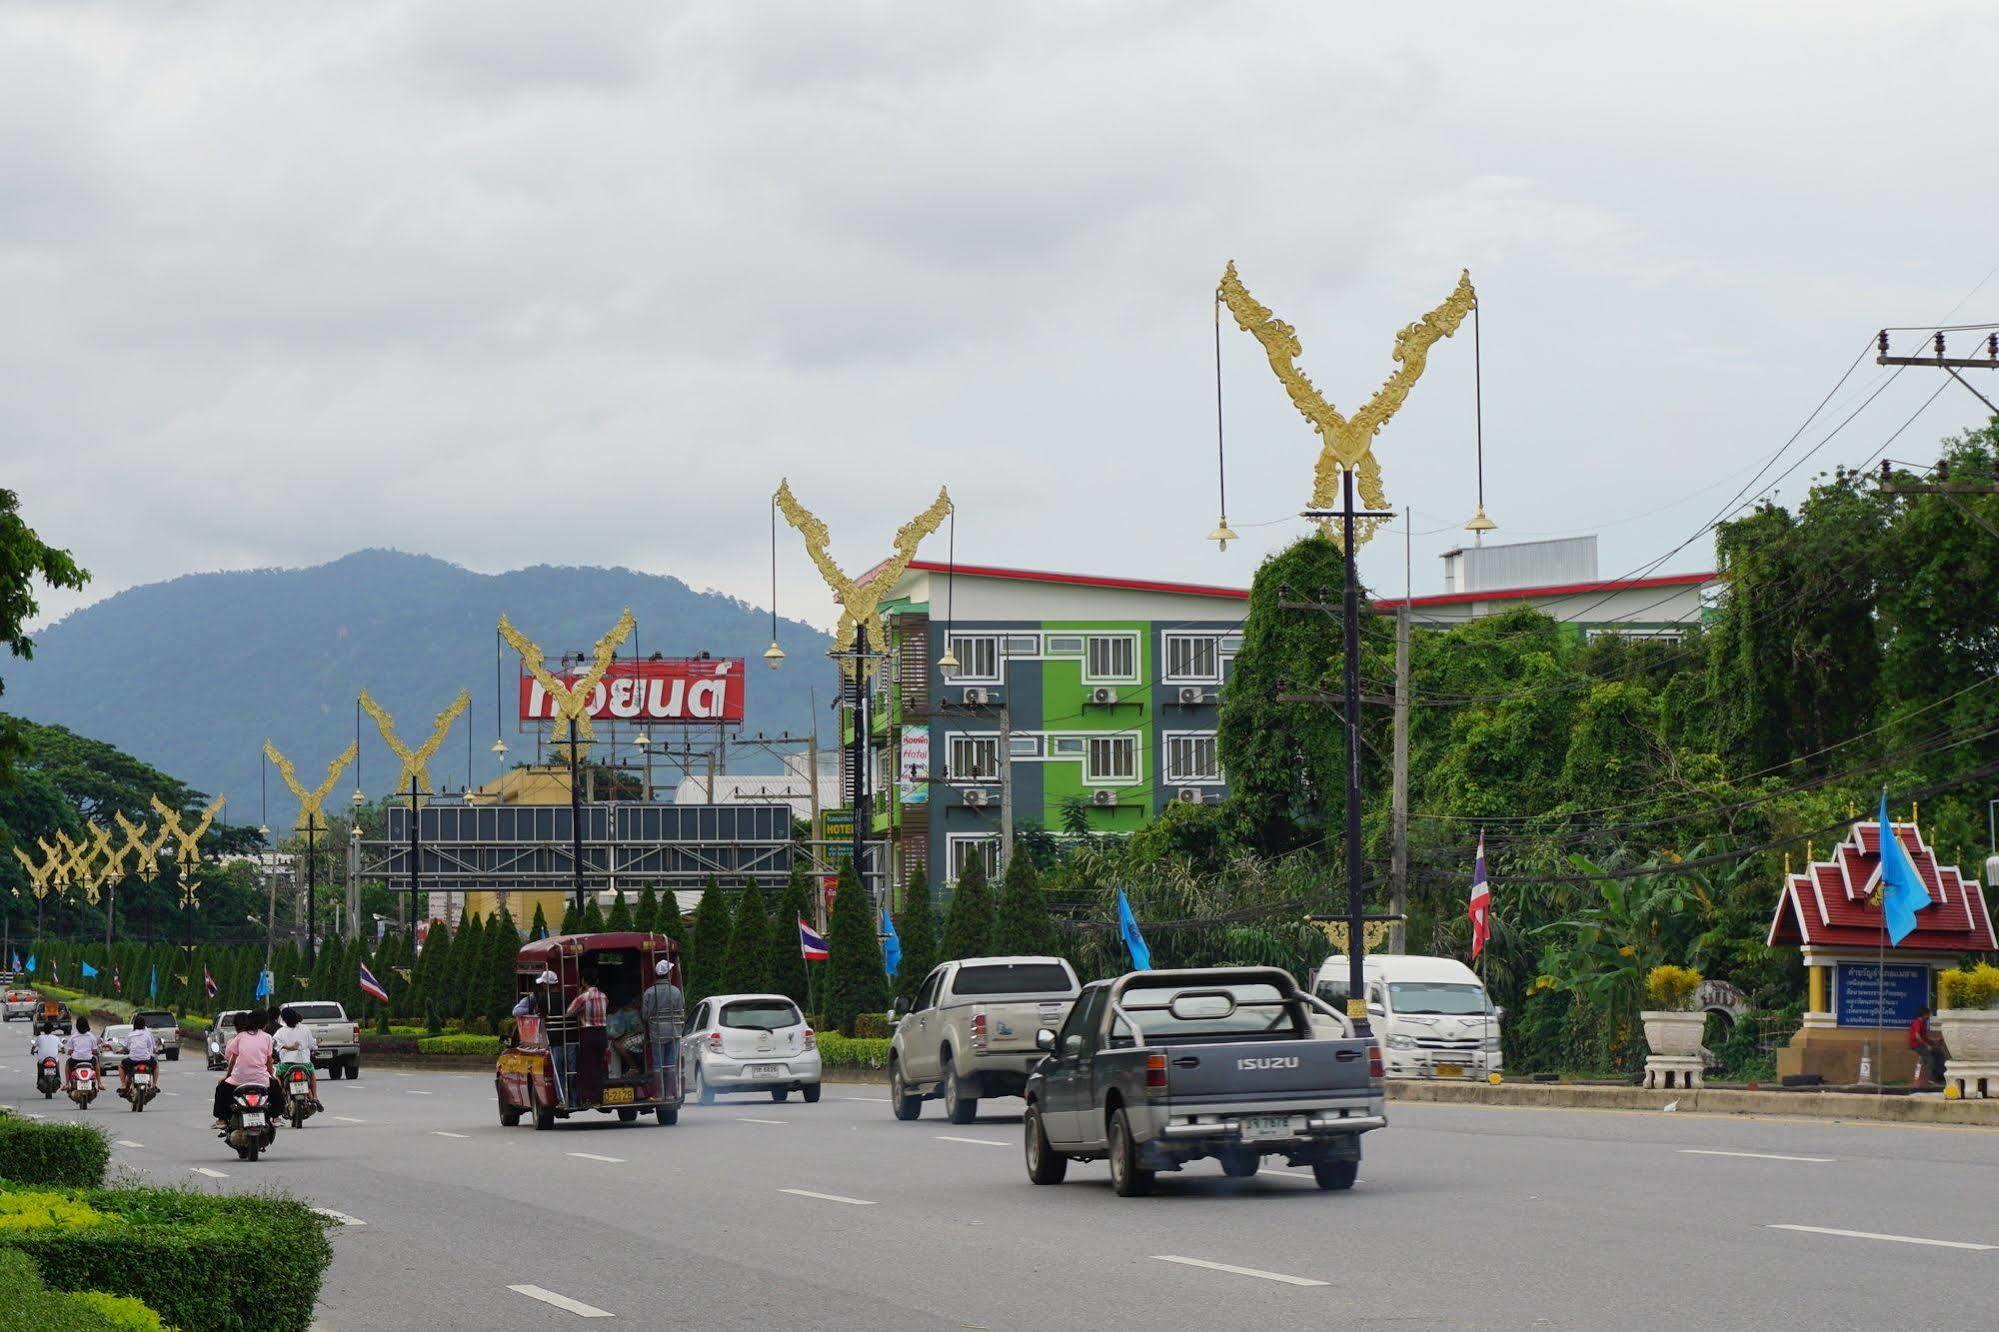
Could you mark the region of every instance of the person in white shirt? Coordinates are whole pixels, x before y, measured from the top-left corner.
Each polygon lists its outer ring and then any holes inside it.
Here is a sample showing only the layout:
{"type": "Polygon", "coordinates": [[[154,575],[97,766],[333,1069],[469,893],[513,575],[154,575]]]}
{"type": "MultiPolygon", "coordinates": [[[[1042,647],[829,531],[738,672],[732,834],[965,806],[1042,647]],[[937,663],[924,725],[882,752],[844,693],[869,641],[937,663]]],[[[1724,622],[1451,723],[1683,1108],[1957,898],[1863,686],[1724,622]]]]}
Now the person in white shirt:
{"type": "Polygon", "coordinates": [[[53,1024],[45,1022],[32,1042],[31,1053],[37,1067],[44,1058],[56,1059],[60,1065],[62,1054],[62,1038],[56,1031],[53,1024]]]}
{"type": "Polygon", "coordinates": [[[75,1031],[65,1042],[66,1064],[66,1080],[72,1083],[75,1069],[80,1065],[89,1064],[94,1066],[97,1057],[98,1039],[90,1030],[89,1019],[79,1015],[76,1020],[75,1031]]]}
{"type": "Polygon", "coordinates": [[[317,1048],[316,1038],[310,1028],[301,1024],[295,1010],[288,1007],[280,1012],[281,1024],[273,1036],[277,1063],[277,1075],[281,1086],[287,1085],[289,1071],[294,1066],[302,1068],[308,1074],[308,1094],[314,1109],[323,1109],[318,1100],[316,1088],[316,1070],[311,1059],[317,1048]]]}
{"type": "Polygon", "coordinates": [[[158,1040],[146,1026],[144,1016],[135,1016],[132,1030],[126,1040],[125,1052],[120,1062],[121,1089],[129,1090],[132,1071],[136,1065],[143,1064],[149,1065],[157,1086],[158,1074],[158,1040]]]}

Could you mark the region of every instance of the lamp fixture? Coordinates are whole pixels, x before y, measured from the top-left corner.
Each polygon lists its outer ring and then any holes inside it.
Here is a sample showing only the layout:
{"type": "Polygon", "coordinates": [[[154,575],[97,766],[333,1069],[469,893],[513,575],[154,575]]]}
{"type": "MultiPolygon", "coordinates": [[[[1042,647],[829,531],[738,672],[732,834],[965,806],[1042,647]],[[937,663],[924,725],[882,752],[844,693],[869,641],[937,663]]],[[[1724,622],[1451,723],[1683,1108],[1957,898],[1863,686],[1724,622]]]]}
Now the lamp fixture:
{"type": "Polygon", "coordinates": [[[652,742],[648,734],[642,728],[634,738],[633,744],[644,753],[652,742]]]}
{"type": "Polygon", "coordinates": [[[764,661],[773,670],[777,669],[786,656],[774,637],[769,646],[762,655],[764,661]]]}
{"type": "Polygon", "coordinates": [[[960,663],[953,653],[947,640],[945,652],[939,658],[937,664],[941,671],[954,671],[960,668],[960,663]]]}
{"type": "Polygon", "coordinates": [[[508,749],[503,738],[496,738],[490,750],[500,761],[504,761],[508,749]]]}
{"type": "Polygon", "coordinates": [[[1227,525],[1225,513],[1219,518],[1217,527],[1208,534],[1208,539],[1217,543],[1219,551],[1225,552],[1230,541],[1239,539],[1238,534],[1227,525]]]}

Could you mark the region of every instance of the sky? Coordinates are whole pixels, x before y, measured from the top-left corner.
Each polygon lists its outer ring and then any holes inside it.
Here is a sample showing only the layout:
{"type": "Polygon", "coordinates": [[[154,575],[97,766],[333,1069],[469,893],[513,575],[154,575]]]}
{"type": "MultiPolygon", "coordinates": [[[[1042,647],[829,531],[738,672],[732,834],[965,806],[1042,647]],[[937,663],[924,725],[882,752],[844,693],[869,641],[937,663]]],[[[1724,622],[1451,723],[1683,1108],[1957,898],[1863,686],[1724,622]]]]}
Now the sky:
{"type": "MultiPolygon", "coordinates": [[[[1712,567],[1705,528],[1836,384],[1830,405],[1763,483],[1861,410],[1775,491],[1793,497],[1819,468],[1887,455],[1920,461],[1985,410],[1930,369],[1893,376],[1861,358],[1877,327],[1999,319],[1990,73],[1999,9],[1986,1],[1362,6],[1246,3],[432,4],[10,4],[0,17],[0,477],[45,539],[71,549],[96,576],[86,593],[44,596],[43,620],[129,586],[202,570],[315,564],[367,545],[425,552],[486,572],[539,563],[628,565],[767,604],[771,582],[768,498],[781,477],[832,527],[834,556],[855,573],[886,553],[893,530],[949,485],[960,561],[1244,585],[1261,558],[1297,537],[1318,446],[1246,333],[1221,328],[1229,518],[1244,540],[1217,553],[1215,287],[1225,262],[1301,336],[1304,369],[1349,412],[1387,376],[1394,331],[1440,302],[1466,268],[1478,288],[1486,499],[1500,541],[1598,532],[1601,575],[1712,567]]],[[[1383,593],[1441,591],[1440,563],[1476,504],[1473,340],[1467,323],[1375,442],[1391,505],[1413,509],[1410,542],[1383,533],[1363,550],[1363,574],[1383,593]]],[[[778,608],[823,626],[836,612],[792,533],[780,533],[778,608]]]]}

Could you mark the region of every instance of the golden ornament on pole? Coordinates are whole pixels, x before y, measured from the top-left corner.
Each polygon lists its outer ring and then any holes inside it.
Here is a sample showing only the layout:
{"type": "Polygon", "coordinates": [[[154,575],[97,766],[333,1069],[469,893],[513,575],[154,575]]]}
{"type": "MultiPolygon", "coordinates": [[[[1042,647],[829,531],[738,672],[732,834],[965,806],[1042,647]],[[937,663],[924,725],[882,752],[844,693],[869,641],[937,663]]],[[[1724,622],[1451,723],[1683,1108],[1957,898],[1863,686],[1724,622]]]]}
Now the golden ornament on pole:
{"type": "Polygon", "coordinates": [[[588,699],[604,677],[613,661],[617,649],[635,629],[635,620],[630,609],[626,607],[612,629],[595,644],[590,670],[567,684],[546,668],[543,650],[517,630],[503,613],[498,623],[499,632],[555,704],[558,723],[574,722],[577,758],[586,750],[594,735],[591,719],[587,714],[588,699]]]}
{"type": "MultiPolygon", "coordinates": [[[[1353,470],[1360,499],[1372,511],[1388,508],[1379,463],[1372,451],[1373,438],[1399,409],[1426,367],[1429,350],[1439,339],[1453,335],[1478,301],[1467,270],[1449,297],[1423,318],[1397,332],[1392,358],[1399,364],[1371,399],[1349,418],[1329,404],[1295,362],[1303,348],[1295,330],[1250,296],[1230,261],[1217,289],[1242,330],[1255,336],[1291,400],[1322,440],[1309,507],[1326,511],[1340,504],[1342,474],[1353,470]]],[[[1386,518],[1364,518],[1355,520],[1355,544],[1363,544],[1386,518]]],[[[1321,520],[1321,528],[1337,542],[1341,537],[1332,520],[1321,520]]]]}
{"type": "Polygon", "coordinates": [[[125,817],[122,811],[116,811],[113,818],[125,835],[125,853],[135,857],[134,871],[142,881],[149,882],[159,873],[158,857],[172,833],[163,825],[156,837],[150,838],[144,823],[134,823],[125,817]]]}
{"type": "MultiPolygon", "coordinates": [[[[1367,952],[1379,952],[1385,947],[1389,936],[1390,923],[1384,921],[1366,922],[1363,928],[1363,938],[1367,952]]],[[[1336,951],[1346,954],[1349,932],[1348,923],[1343,921],[1320,921],[1315,923],[1336,951]]]]}
{"type": "Polygon", "coordinates": [[[422,746],[412,749],[399,738],[392,715],[378,705],[364,689],[359,695],[359,704],[374,720],[385,743],[401,764],[397,785],[398,789],[407,789],[414,781],[420,791],[427,791],[430,783],[429,763],[437,752],[455,720],[467,710],[471,701],[469,691],[461,690],[455,700],[435,718],[431,735],[422,746]]]}
{"type": "MultiPolygon", "coordinates": [[[[39,901],[51,891],[51,881],[58,864],[55,854],[47,855],[39,864],[16,846],[12,850],[29,876],[31,895],[39,901]]],[[[51,850],[43,842],[44,850],[51,850]]]]}
{"type": "Polygon", "coordinates": [[[161,820],[161,836],[155,847],[162,846],[170,837],[176,844],[175,862],[179,872],[179,894],[182,907],[192,906],[196,899],[198,888],[195,872],[200,862],[199,842],[225,805],[225,798],[219,798],[203,811],[197,825],[191,831],[182,824],[179,813],[153,795],[148,803],[161,820]]]}
{"type": "Polygon", "coordinates": [[[880,603],[906,570],[923,538],[935,532],[953,509],[947,489],[942,486],[931,505],[897,530],[893,544],[894,554],[873,569],[865,581],[849,578],[829,556],[830,532],[824,523],[799,503],[783,480],[773,499],[788,523],[803,536],[806,552],[841,605],[833,652],[847,675],[872,673],[874,658],[864,661],[851,652],[859,629],[864,629],[873,652],[882,651],[889,640],[878,610],[880,603]]]}
{"type": "MultiPolygon", "coordinates": [[[[300,803],[300,814],[294,825],[295,830],[317,829],[320,825],[316,822],[325,800],[330,795],[342,770],[358,756],[358,743],[352,742],[330,763],[325,780],[317,789],[308,790],[297,777],[293,764],[267,739],[263,752],[277,769],[283,781],[300,803]]],[[[196,839],[207,826],[209,818],[205,816],[201,827],[194,835],[196,839]]]]}
{"type": "Polygon", "coordinates": [[[84,890],[93,903],[96,899],[96,888],[92,878],[91,862],[92,854],[89,848],[71,839],[66,831],[58,829],[55,834],[66,858],[57,883],[58,889],[78,888],[84,890]]]}

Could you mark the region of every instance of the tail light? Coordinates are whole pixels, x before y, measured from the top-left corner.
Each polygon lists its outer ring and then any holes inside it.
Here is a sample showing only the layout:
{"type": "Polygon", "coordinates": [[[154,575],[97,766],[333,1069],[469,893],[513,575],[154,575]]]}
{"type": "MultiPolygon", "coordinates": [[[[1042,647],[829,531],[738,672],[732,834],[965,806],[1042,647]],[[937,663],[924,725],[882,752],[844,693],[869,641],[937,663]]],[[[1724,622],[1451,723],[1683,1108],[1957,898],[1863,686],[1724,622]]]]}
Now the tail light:
{"type": "Polygon", "coordinates": [[[720,1031],[711,1031],[708,1035],[707,1040],[708,1048],[712,1051],[719,1052],[722,1048],[722,1037],[720,1031]]]}
{"type": "Polygon", "coordinates": [[[1167,1057],[1161,1053],[1147,1054],[1145,1069],[1145,1085],[1148,1093],[1163,1093],[1167,1087],[1167,1057]]]}
{"type": "Polygon", "coordinates": [[[1381,1047],[1376,1043],[1370,1043],[1368,1054],[1368,1069],[1370,1080],[1381,1081],[1385,1075],[1381,1047]]]}
{"type": "Polygon", "coordinates": [[[987,1014],[981,1009],[975,1009],[971,1022],[971,1042],[976,1051],[985,1051],[989,1044],[989,1031],[987,1014]]]}
{"type": "Polygon", "coordinates": [[[802,1044],[805,1049],[816,1049],[816,1032],[807,1026],[803,1031],[801,1036],[802,1044]]]}
{"type": "Polygon", "coordinates": [[[263,1101],[263,1097],[261,1093],[257,1092],[252,1092],[245,1095],[244,1100],[246,1106],[252,1109],[260,1107],[263,1101]]]}

